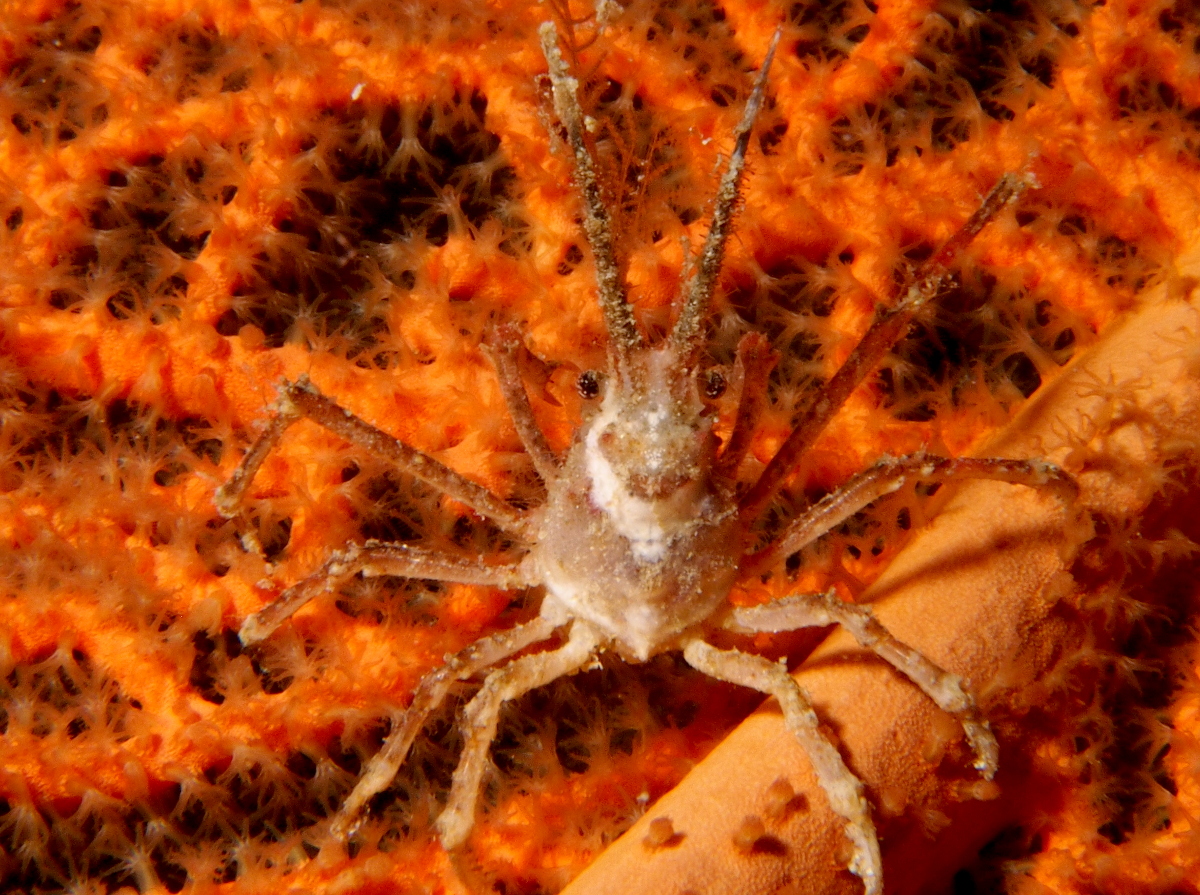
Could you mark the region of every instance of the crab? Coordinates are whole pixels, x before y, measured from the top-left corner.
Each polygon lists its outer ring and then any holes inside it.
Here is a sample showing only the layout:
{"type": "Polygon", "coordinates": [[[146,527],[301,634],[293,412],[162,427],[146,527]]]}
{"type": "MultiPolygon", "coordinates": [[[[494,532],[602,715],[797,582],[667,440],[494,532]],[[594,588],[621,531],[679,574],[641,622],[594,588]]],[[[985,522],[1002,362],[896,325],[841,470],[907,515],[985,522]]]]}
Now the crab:
{"type": "Polygon", "coordinates": [[[502,705],[531,690],[594,665],[603,651],[637,664],[666,651],[679,651],[688,664],[709,676],[777,698],[786,726],[802,745],[853,849],[849,867],[870,895],[882,891],[881,853],[864,787],[825,735],[805,693],[781,665],[739,650],[718,648],[708,641],[716,629],[751,634],[839,624],[960,721],[980,773],[990,780],[998,768],[998,743],[965,683],[892,635],[865,606],[845,602],[835,593],[795,593],[764,605],[735,609],[727,598],[736,583],[764,573],[909,479],[938,482],[982,477],[1074,495],[1074,481],[1057,467],[1037,460],[942,458],[922,454],[881,460],[805,510],[765,546],[754,543],[754,523],[840,407],[948,280],[950,263],[986,224],[1034,182],[1030,176],[1004,176],[971,217],[916,274],[899,300],[881,312],[846,361],[800,414],[793,430],[749,489],[737,486],[774,358],[763,335],[744,335],[735,354],[740,390],[731,432],[719,441],[700,393],[713,382],[700,370],[708,316],[737,206],[753,126],[764,101],[769,69],[782,32],[776,31],[744,108],[713,204],[709,232],[677,299],[675,324],[667,337],[652,346],[639,329],[621,281],[610,224],[573,78],[561,52],[553,23],[539,29],[556,113],[573,159],[586,239],[593,255],[598,299],[608,336],[607,370],[580,376],[580,393],[600,400],[563,457],[554,451],[536,422],[518,368],[519,331],[513,324],[496,327],[485,340],[512,422],[546,490],[545,502],[529,510],[517,506],[349,412],[304,379],[282,385],[274,416],[213,500],[223,517],[238,517],[255,474],[291,423],[307,418],[424,481],[493,522],[518,545],[517,556],[461,558],[407,544],[371,540],[333,551],[323,565],[242,623],[238,636],[248,647],[265,639],[307,602],[354,576],[397,576],[542,591],[541,611],[527,623],[483,637],[426,675],[330,825],[334,837],[351,836],[371,798],[389,786],[426,721],[456,683],[487,673],[463,714],[464,745],[445,808],[435,823],[442,845],[451,850],[463,845],[474,823],[478,794],[502,705]]]}

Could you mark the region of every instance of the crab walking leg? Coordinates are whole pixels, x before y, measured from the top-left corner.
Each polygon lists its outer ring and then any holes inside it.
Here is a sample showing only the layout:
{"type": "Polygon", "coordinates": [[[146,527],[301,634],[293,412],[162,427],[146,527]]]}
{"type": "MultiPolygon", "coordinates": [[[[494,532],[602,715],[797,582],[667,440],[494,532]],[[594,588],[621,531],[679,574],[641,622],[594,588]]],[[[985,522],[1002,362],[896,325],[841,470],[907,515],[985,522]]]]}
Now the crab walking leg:
{"type": "Polygon", "coordinates": [[[592,662],[599,638],[591,627],[577,620],[573,624],[567,642],[557,650],[523,657],[491,673],[465,710],[462,724],[466,741],[461,758],[454,774],[448,804],[435,823],[443,846],[447,849],[457,848],[465,841],[473,825],[479,788],[485,768],[488,750],[495,736],[500,708],[504,703],[580,669],[592,662]]]}
{"type": "Polygon", "coordinates": [[[227,482],[217,490],[213,503],[226,519],[237,515],[254,476],[270,451],[290,425],[302,419],[307,418],[380,457],[458,500],[510,531],[519,532],[524,529],[524,515],[478,483],[473,482],[426,454],[407,445],[354,415],[322,393],[303,375],[296,383],[284,383],[277,405],[277,414],[227,482]]]}
{"type": "Polygon", "coordinates": [[[996,184],[976,211],[925,265],[896,305],[881,312],[842,365],[799,416],[792,432],[769,462],[756,483],[739,501],[739,513],[748,524],[757,518],[794,468],[860,383],[878,364],[897,341],[904,335],[917,312],[934,297],[949,277],[948,265],[968,246],[979,232],[1008,205],[1013,204],[1033,181],[1030,176],[1005,175],[996,184]]]}
{"type": "MultiPolygon", "coordinates": [[[[276,412],[263,433],[257,439],[228,480],[217,489],[212,501],[223,518],[233,518],[240,513],[246,492],[266,457],[279,441],[289,426],[301,418],[301,414],[287,402],[280,400],[276,405],[276,412]]],[[[285,383],[285,390],[291,386],[285,383]]]]}
{"type": "Polygon", "coordinates": [[[776,698],[780,705],[786,726],[808,755],[821,788],[825,792],[834,811],[846,820],[845,833],[855,849],[849,869],[863,881],[867,895],[878,895],[882,890],[882,868],[879,844],[862,783],[847,767],[837,750],[819,730],[819,720],[806,695],[784,668],[763,658],[731,650],[720,650],[699,639],[693,639],[686,644],[683,651],[684,658],[692,667],[714,678],[750,688],[776,698]]]}
{"type": "Polygon", "coordinates": [[[518,435],[527,452],[540,478],[545,482],[550,482],[560,474],[561,461],[549,445],[543,432],[536,422],[528,396],[521,379],[516,359],[516,350],[521,341],[518,330],[513,325],[502,325],[490,334],[483,347],[495,367],[503,398],[518,435]]]}
{"type": "Polygon", "coordinates": [[[276,403],[276,413],[227,481],[218,488],[213,497],[214,506],[223,518],[234,520],[243,548],[250,552],[262,555],[266,552],[244,513],[244,502],[245,494],[266,457],[278,443],[288,428],[302,416],[283,400],[276,403]]]}
{"type": "Polygon", "coordinates": [[[898,458],[884,458],[868,469],[852,478],[793,520],[775,542],[745,559],[741,568],[743,575],[748,577],[768,570],[785,556],[798,551],[881,497],[898,490],[907,480],[914,477],[941,482],[969,479],[986,479],[1052,490],[1069,506],[1078,494],[1078,486],[1071,477],[1055,465],[1043,461],[994,458],[941,458],[917,454],[898,458]]]}
{"type": "Polygon", "coordinates": [[[554,623],[540,617],[525,624],[482,638],[448,659],[444,665],[428,673],[418,685],[408,708],[395,719],[390,733],[382,748],[372,759],[331,825],[331,835],[343,839],[353,832],[360,813],[367,802],[375,795],[388,787],[402,765],[415,738],[427,717],[443,701],[453,683],[467,678],[537,642],[547,639],[557,627],[554,623]]]}
{"type": "Polygon", "coordinates": [[[361,571],[367,578],[387,575],[499,587],[507,589],[531,586],[531,582],[521,573],[519,564],[489,565],[477,558],[456,557],[407,545],[368,541],[363,546],[356,545],[334,552],[319,569],[284,591],[271,603],[244,621],[238,637],[245,646],[264,640],[297,611],[315,597],[331,591],[342,581],[361,571]]]}
{"type": "Polygon", "coordinates": [[[836,624],[848,630],[862,646],[873,651],[912,681],[943,710],[958,717],[975,755],[974,767],[987,779],[991,780],[998,768],[998,744],[974,699],[964,688],[962,679],[936,665],[919,652],[898,639],[874,617],[870,607],[844,602],[831,590],[825,593],[792,595],[761,606],[734,609],[724,627],[740,633],[778,632],[836,624]]]}

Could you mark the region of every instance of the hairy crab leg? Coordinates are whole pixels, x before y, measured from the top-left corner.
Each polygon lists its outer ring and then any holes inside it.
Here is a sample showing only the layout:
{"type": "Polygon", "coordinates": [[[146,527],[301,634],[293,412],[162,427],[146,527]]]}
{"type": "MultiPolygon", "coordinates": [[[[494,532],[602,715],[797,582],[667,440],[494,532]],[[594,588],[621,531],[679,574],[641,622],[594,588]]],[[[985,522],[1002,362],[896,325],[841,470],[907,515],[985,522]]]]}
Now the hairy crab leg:
{"type": "Polygon", "coordinates": [[[766,402],[768,378],[777,358],[765,336],[757,332],[751,332],[742,337],[738,344],[735,364],[740,386],[736,416],[730,435],[713,467],[712,476],[718,482],[734,483],[739,469],[751,445],[756,423],[766,402]]]}
{"type": "Polygon", "coordinates": [[[448,804],[435,823],[444,848],[455,849],[465,841],[474,823],[477,798],[489,748],[495,736],[500,710],[504,703],[566,675],[576,672],[592,663],[601,639],[590,626],[577,620],[572,625],[567,642],[558,649],[522,657],[488,675],[481,688],[467,706],[463,719],[466,742],[454,775],[448,804]]]}
{"type": "Polygon", "coordinates": [[[876,832],[861,781],[848,769],[838,751],[819,729],[819,720],[806,694],[782,666],[761,657],[730,650],[721,650],[699,639],[693,639],[686,644],[683,651],[684,658],[692,667],[711,677],[761,692],[778,700],[788,730],[799,742],[810,760],[819,783],[834,811],[846,821],[845,833],[855,849],[849,869],[862,880],[867,895],[880,895],[882,888],[882,863],[876,832]]]}
{"type": "MultiPolygon", "coordinates": [[[[297,414],[288,414],[288,408],[278,401],[274,413],[267,426],[247,452],[233,473],[215,492],[213,502],[220,515],[228,520],[241,514],[245,494],[255,475],[270,452],[278,443],[288,428],[301,417],[297,414]]],[[[291,388],[286,382],[284,388],[291,388]]]]}
{"type": "Polygon", "coordinates": [[[599,303],[605,320],[614,367],[621,374],[629,373],[627,361],[632,352],[644,347],[644,339],[638,329],[626,297],[615,253],[610,222],[597,176],[595,162],[584,137],[585,129],[583,114],[578,101],[578,80],[572,76],[559,48],[556,28],[552,22],[544,22],[539,29],[541,47],[548,66],[556,115],[567,132],[567,140],[574,156],[575,176],[583,205],[583,228],[594,258],[599,303]]]}
{"type": "Polygon", "coordinates": [[[525,624],[482,638],[448,659],[444,665],[429,672],[418,684],[409,707],[394,719],[392,729],[382,748],[370,761],[354,788],[333,820],[330,830],[334,837],[343,839],[353,833],[362,809],[371,798],[389,786],[406,758],[413,741],[430,713],[440,705],[454,683],[467,678],[531,645],[549,638],[558,627],[555,623],[539,617],[525,624]]]}
{"type": "Polygon", "coordinates": [[[1054,491],[1068,506],[1078,494],[1078,486],[1072,478],[1055,465],[1044,461],[989,458],[945,458],[921,455],[896,458],[887,457],[852,478],[793,520],[775,541],[756,553],[747,556],[739,568],[742,575],[748,578],[767,571],[785,556],[795,553],[881,497],[898,490],[910,478],[946,482],[969,479],[987,479],[1054,491]]]}
{"type": "Polygon", "coordinates": [[[243,459],[231,477],[215,493],[214,504],[223,517],[232,518],[238,515],[246,493],[255,475],[268,454],[291,424],[306,418],[332,431],[343,438],[391,462],[398,468],[435,487],[511,532],[523,533],[525,525],[525,515],[481,485],[471,481],[428,455],[407,445],[349,412],[321,393],[305,376],[295,383],[284,383],[277,405],[277,415],[243,459]]]}
{"type": "Polygon", "coordinates": [[[736,608],[723,626],[728,630],[748,634],[764,632],[777,633],[808,627],[822,627],[837,624],[848,630],[863,647],[871,650],[902,673],[943,710],[958,717],[975,755],[974,767],[989,781],[998,769],[998,744],[974,699],[964,688],[961,677],[944,670],[896,637],[874,617],[870,607],[843,602],[833,590],[824,593],[791,595],[761,606],[736,608]]]}
{"type": "Polygon", "coordinates": [[[851,354],[799,417],[796,426],[768,464],[753,487],[742,498],[739,505],[740,516],[748,523],[755,520],[782,485],[783,481],[859,384],[877,365],[891,348],[903,335],[917,312],[935,296],[949,276],[948,265],[1003,208],[1015,202],[1032,181],[1030,177],[1005,175],[991,190],[979,208],[927,263],[897,305],[880,312],[851,354]]]}
{"type": "Polygon", "coordinates": [[[454,556],[404,544],[369,541],[362,546],[352,545],[343,550],[334,551],[320,568],[284,591],[271,603],[244,621],[237,636],[245,646],[262,641],[297,611],[315,597],[331,591],[341,582],[361,571],[367,578],[386,575],[500,587],[505,589],[526,587],[532,584],[521,571],[519,563],[488,565],[480,558],[454,556]]]}
{"type": "Polygon", "coordinates": [[[536,471],[544,483],[559,477],[562,461],[549,445],[533,414],[528,395],[521,380],[516,358],[516,351],[521,342],[518,330],[509,323],[496,328],[484,343],[484,349],[495,367],[504,400],[519,437],[530,457],[536,471]]]}

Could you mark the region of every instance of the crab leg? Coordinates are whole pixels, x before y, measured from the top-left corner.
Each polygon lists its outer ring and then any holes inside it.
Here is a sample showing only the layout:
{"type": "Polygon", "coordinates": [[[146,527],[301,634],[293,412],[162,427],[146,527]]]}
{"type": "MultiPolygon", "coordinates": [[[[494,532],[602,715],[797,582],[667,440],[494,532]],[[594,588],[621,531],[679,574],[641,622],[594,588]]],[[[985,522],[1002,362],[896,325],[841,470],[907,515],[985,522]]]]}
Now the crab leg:
{"type": "Polygon", "coordinates": [[[362,447],[456,499],[510,531],[522,532],[524,524],[524,515],[484,487],[466,478],[428,455],[405,444],[344,409],[317,390],[305,376],[296,382],[283,384],[277,407],[277,415],[243,459],[231,477],[216,492],[213,503],[224,517],[232,518],[238,514],[252,480],[268,454],[291,424],[305,418],[325,427],[345,439],[362,447]]]}
{"type": "Polygon", "coordinates": [[[881,497],[898,490],[906,480],[915,477],[943,482],[965,479],[987,479],[1052,490],[1067,504],[1079,493],[1077,483],[1057,466],[1043,461],[984,458],[963,458],[951,459],[919,455],[898,458],[885,458],[851,479],[811,507],[801,516],[792,521],[777,540],[763,549],[746,557],[740,567],[741,574],[748,578],[768,570],[783,557],[798,551],[881,497]]]}
{"type": "Polygon", "coordinates": [[[733,482],[743,460],[751,445],[755,425],[766,401],[768,377],[778,357],[770,348],[769,341],[761,333],[751,332],[742,337],[737,347],[736,360],[736,369],[740,384],[737,411],[732,431],[712,470],[712,475],[715,481],[733,482]]]}
{"type": "Polygon", "coordinates": [[[556,624],[539,617],[523,625],[482,638],[447,660],[445,664],[427,674],[418,685],[408,708],[393,721],[392,729],[382,748],[370,761],[363,774],[334,819],[330,829],[333,836],[342,839],[353,833],[360,813],[371,798],[388,787],[406,758],[413,741],[430,713],[438,707],[456,681],[463,680],[535,643],[547,639],[555,630],[556,624]]]}
{"type": "Polygon", "coordinates": [[[318,595],[332,591],[339,583],[361,571],[367,578],[386,575],[508,588],[526,587],[532,584],[520,570],[519,564],[487,565],[479,558],[462,558],[403,544],[368,541],[364,546],[352,545],[344,550],[334,551],[320,568],[283,592],[270,604],[244,621],[238,635],[244,646],[262,641],[304,605],[318,595]]]}
{"type": "Polygon", "coordinates": [[[435,823],[444,847],[453,850],[464,842],[473,825],[478,794],[489,747],[495,736],[500,710],[504,703],[564,676],[578,671],[592,662],[600,638],[589,626],[577,620],[573,624],[567,642],[559,649],[523,657],[491,673],[465,710],[463,720],[466,742],[454,775],[448,804],[435,823]]]}
{"type": "Polygon", "coordinates": [[[781,486],[785,477],[809,448],[859,384],[878,364],[895,343],[903,336],[916,313],[937,294],[949,276],[948,266],[969,244],[983,227],[1005,207],[1014,202],[1030,184],[1030,179],[1006,174],[993,188],[980,207],[928,262],[898,304],[880,313],[847,359],[809,406],[805,408],[792,432],[763,471],[758,481],[744,496],[738,506],[742,519],[751,522],[758,516],[781,486]]]}
{"type": "Polygon", "coordinates": [[[819,720],[805,693],[783,667],[766,659],[732,650],[720,650],[701,640],[695,638],[686,644],[683,651],[684,658],[692,667],[714,678],[743,686],[777,698],[787,727],[800,743],[810,760],[819,783],[834,811],[846,820],[845,833],[855,849],[850,864],[851,871],[862,879],[867,895],[879,895],[882,889],[882,868],[879,844],[862,782],[848,769],[837,750],[819,730],[819,720]]]}
{"type": "Polygon", "coordinates": [[[528,395],[522,383],[516,359],[516,350],[521,340],[516,328],[509,324],[498,327],[484,344],[484,349],[495,367],[504,400],[519,437],[527,451],[536,471],[543,481],[548,483],[559,476],[561,460],[549,445],[533,414],[528,395]]]}
{"type": "Polygon", "coordinates": [[[736,608],[723,627],[741,633],[778,632],[837,624],[849,631],[862,646],[873,651],[912,681],[943,710],[958,717],[976,757],[974,767],[987,779],[991,780],[998,768],[998,744],[972,697],[964,688],[960,677],[944,670],[898,639],[874,617],[870,607],[844,602],[832,590],[825,593],[792,595],[760,606],[736,608]]]}

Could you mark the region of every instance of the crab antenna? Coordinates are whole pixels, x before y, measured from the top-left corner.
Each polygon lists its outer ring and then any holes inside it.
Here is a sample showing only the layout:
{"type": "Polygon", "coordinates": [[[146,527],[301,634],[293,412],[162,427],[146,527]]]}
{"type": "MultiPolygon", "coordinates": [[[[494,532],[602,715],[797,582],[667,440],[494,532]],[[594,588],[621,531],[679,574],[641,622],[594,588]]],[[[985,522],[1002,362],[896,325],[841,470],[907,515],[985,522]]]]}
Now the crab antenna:
{"type": "Polygon", "coordinates": [[[680,363],[680,370],[687,370],[693,365],[700,348],[703,334],[702,323],[709,309],[711,299],[722,264],[725,248],[739,196],[752,129],[763,103],[769,70],[782,33],[782,25],[774,34],[739,123],[734,132],[734,147],[718,188],[709,231],[695,271],[686,288],[686,295],[670,339],[680,363]]]}
{"type": "Polygon", "coordinates": [[[553,23],[545,22],[539,28],[541,46],[548,66],[556,114],[567,132],[568,142],[574,154],[576,178],[583,201],[583,226],[587,240],[593,252],[599,302],[610,338],[610,350],[615,356],[618,371],[628,371],[627,360],[632,352],[643,347],[644,343],[626,298],[614,252],[611,225],[597,178],[595,162],[584,139],[584,121],[577,94],[579,81],[570,74],[559,48],[556,29],[553,23]]]}

